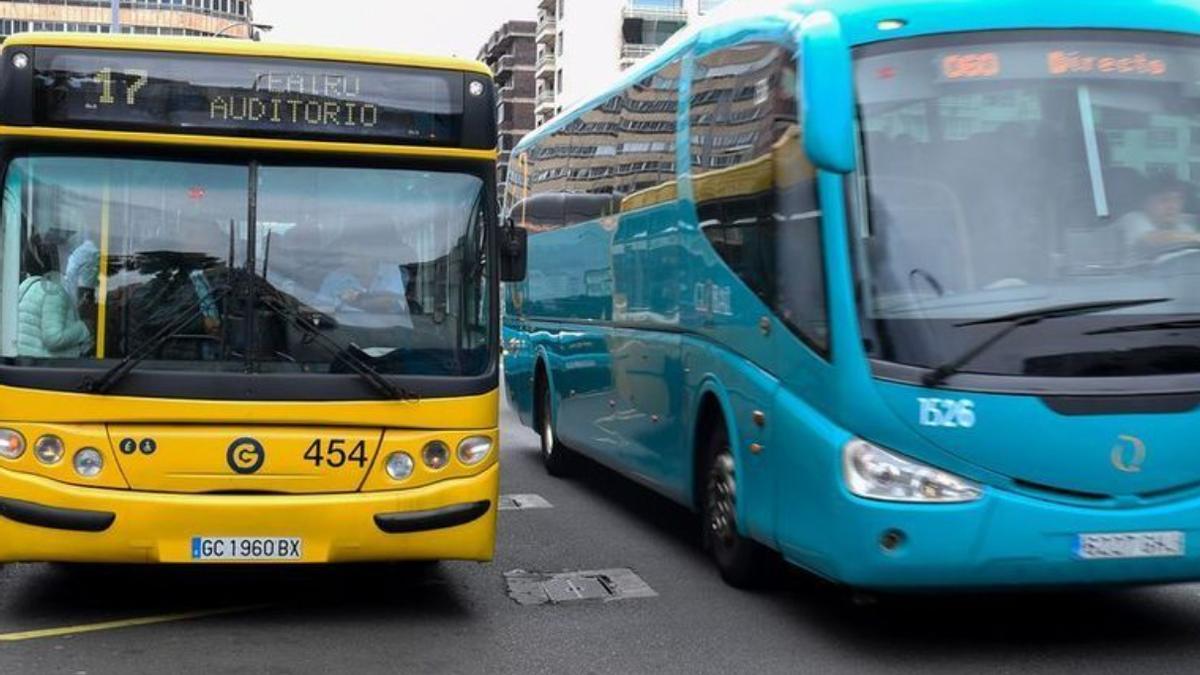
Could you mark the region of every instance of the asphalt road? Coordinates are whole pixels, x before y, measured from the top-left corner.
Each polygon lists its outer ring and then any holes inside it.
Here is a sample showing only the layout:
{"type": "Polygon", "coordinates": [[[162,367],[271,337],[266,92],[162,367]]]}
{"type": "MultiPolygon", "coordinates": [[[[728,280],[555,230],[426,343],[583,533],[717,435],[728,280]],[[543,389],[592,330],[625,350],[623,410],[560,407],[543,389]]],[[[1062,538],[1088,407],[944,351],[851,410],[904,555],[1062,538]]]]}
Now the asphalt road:
{"type": "Polygon", "coordinates": [[[554,508],[502,512],[497,557],[493,564],[445,563],[434,566],[389,565],[319,569],[279,568],[71,568],[47,565],[15,565],[0,570],[0,673],[172,673],[584,673],[967,672],[1195,672],[1200,659],[1200,588],[1192,586],[1099,593],[886,598],[871,606],[857,606],[845,594],[798,573],[785,573],[768,589],[750,594],[723,586],[698,546],[695,521],[687,512],[591,464],[569,482],[549,478],[541,468],[535,437],[506,416],[503,492],[542,495],[554,508]],[[655,597],[524,606],[507,596],[506,571],[552,572],[630,568],[657,593],[655,597]],[[66,628],[47,637],[9,641],[15,632],[66,628]],[[113,629],[80,633],[72,628],[119,621],[113,629]],[[236,610],[175,621],[171,615],[236,610]],[[130,626],[141,618],[166,622],[130,626]]]}

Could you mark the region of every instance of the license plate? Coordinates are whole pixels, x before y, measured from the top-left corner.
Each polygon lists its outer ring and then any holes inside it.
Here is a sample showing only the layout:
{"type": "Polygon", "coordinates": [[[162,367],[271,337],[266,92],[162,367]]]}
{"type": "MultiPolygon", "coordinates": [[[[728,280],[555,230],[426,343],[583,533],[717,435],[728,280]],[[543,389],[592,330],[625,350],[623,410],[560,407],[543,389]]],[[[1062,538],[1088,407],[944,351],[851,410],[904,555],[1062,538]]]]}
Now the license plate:
{"type": "Polygon", "coordinates": [[[295,561],[303,559],[302,539],[285,537],[267,538],[241,538],[193,537],[192,542],[192,560],[197,561],[295,561]]]}
{"type": "Polygon", "coordinates": [[[1086,560],[1161,558],[1181,557],[1185,555],[1185,533],[1177,531],[1156,532],[1095,534],[1078,534],[1075,546],[1075,557],[1086,560]]]}

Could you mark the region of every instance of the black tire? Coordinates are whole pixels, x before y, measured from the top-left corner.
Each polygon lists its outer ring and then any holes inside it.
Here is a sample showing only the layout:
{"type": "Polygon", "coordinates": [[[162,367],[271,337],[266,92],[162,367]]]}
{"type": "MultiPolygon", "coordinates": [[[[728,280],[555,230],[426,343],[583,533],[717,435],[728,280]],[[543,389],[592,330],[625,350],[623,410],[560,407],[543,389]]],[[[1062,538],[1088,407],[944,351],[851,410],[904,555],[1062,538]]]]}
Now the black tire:
{"type": "Polygon", "coordinates": [[[736,468],[725,424],[718,423],[713,426],[705,448],[701,488],[703,501],[702,522],[704,543],[724,580],[733,587],[744,589],[760,587],[770,575],[770,557],[768,551],[758,543],[743,537],[738,533],[736,517],[737,491],[736,468]]]}
{"type": "Polygon", "coordinates": [[[539,406],[538,420],[539,424],[538,431],[541,443],[541,452],[544,466],[549,474],[556,477],[565,477],[569,475],[572,467],[572,460],[571,451],[560,442],[554,426],[554,420],[550,389],[543,375],[538,388],[539,406]]]}

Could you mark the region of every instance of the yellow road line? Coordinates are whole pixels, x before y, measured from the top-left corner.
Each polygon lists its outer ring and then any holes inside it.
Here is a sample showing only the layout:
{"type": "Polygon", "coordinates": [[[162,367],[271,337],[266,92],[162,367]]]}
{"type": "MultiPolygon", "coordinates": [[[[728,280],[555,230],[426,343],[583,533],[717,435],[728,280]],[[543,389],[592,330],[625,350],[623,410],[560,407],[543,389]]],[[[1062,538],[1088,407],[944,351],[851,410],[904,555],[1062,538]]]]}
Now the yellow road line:
{"type": "Polygon", "coordinates": [[[0,634],[0,642],[16,642],[74,635],[190,620],[252,611],[264,608],[264,605],[177,613],[64,627],[0,634]]]}

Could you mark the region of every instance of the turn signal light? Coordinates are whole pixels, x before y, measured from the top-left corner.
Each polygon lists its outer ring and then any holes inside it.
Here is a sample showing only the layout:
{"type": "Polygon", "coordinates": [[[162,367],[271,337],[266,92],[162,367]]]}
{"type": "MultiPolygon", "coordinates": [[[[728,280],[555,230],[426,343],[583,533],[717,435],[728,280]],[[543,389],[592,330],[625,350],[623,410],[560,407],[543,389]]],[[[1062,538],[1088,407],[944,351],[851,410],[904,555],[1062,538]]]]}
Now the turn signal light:
{"type": "Polygon", "coordinates": [[[59,463],[63,459],[65,452],[65,446],[61,438],[53,435],[46,435],[41,437],[36,441],[34,449],[34,454],[40,462],[46,465],[53,465],[59,463]]]}
{"type": "Polygon", "coordinates": [[[11,460],[19,459],[24,453],[26,449],[26,443],[22,434],[17,431],[10,429],[0,429],[0,458],[11,460]]]}
{"type": "Polygon", "coordinates": [[[467,466],[477,465],[486,459],[492,450],[492,442],[490,438],[481,436],[467,438],[460,443],[457,450],[457,455],[460,462],[467,466]]]}
{"type": "Polygon", "coordinates": [[[450,451],[447,445],[440,441],[432,441],[425,446],[422,453],[422,457],[425,464],[430,470],[439,470],[445,467],[449,463],[450,455],[450,451]]]}

